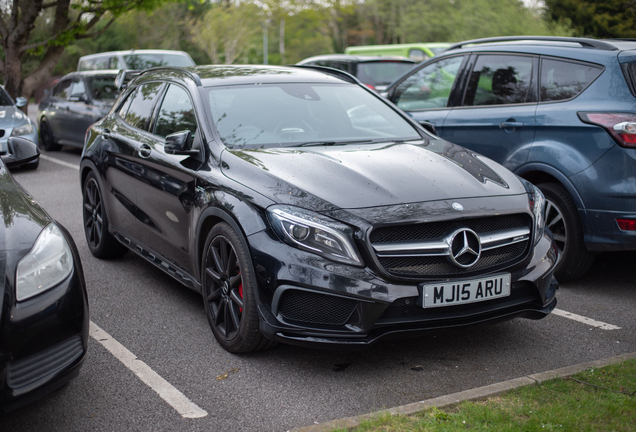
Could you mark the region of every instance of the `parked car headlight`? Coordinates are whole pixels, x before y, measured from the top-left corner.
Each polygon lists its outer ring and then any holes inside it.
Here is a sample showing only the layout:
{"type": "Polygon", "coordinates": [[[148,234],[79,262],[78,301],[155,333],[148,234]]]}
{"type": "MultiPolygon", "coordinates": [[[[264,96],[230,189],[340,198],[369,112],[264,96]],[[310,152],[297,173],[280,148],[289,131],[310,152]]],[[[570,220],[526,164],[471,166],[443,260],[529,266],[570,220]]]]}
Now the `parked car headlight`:
{"type": "Polygon", "coordinates": [[[33,123],[29,122],[19,126],[15,127],[12,132],[10,136],[20,136],[27,135],[33,133],[34,129],[33,123]]]}
{"type": "Polygon", "coordinates": [[[539,241],[543,235],[545,227],[545,198],[543,194],[536,186],[532,185],[532,191],[529,195],[529,201],[534,215],[535,225],[535,231],[534,244],[536,245],[539,241]]]}
{"type": "Polygon", "coordinates": [[[274,205],[268,209],[269,218],[274,230],[283,241],[290,245],[309,252],[315,253],[331,260],[357,266],[363,266],[363,262],[355,246],[353,237],[354,229],[349,226],[317,213],[295,207],[283,205],[274,205]]]}
{"type": "Polygon", "coordinates": [[[30,252],[18,262],[16,275],[16,295],[18,302],[27,299],[43,292],[55,286],[68,277],[73,268],[72,252],[61,231],[55,224],[51,223],[41,232],[30,252]]]}

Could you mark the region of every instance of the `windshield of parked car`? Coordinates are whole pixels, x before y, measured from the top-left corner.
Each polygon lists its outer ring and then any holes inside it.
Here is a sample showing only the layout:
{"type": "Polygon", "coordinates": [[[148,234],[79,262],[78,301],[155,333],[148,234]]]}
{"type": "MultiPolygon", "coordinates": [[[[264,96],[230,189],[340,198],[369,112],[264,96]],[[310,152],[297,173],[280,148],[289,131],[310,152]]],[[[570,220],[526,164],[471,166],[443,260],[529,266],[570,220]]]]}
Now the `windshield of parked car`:
{"type": "Polygon", "coordinates": [[[115,75],[99,75],[88,78],[89,86],[92,90],[93,98],[99,100],[115,100],[119,94],[117,87],[115,84],[115,75]]]}
{"type": "Polygon", "coordinates": [[[390,61],[380,61],[376,62],[369,62],[359,63],[357,69],[357,77],[362,83],[369,84],[375,87],[380,86],[387,86],[410,70],[415,66],[415,63],[390,61]]]}
{"type": "Polygon", "coordinates": [[[124,60],[128,69],[137,70],[142,70],[154,67],[165,66],[187,67],[194,65],[191,59],[185,55],[181,54],[130,54],[128,55],[124,55],[124,60]]]}
{"type": "Polygon", "coordinates": [[[13,101],[6,91],[2,88],[0,88],[0,106],[10,106],[15,105],[13,101]]]}
{"type": "Polygon", "coordinates": [[[213,121],[225,145],[230,148],[288,146],[319,144],[345,144],[349,142],[383,142],[422,139],[416,129],[384,102],[359,86],[347,84],[316,84],[291,83],[283,84],[215,87],[207,89],[210,109],[213,121]]]}

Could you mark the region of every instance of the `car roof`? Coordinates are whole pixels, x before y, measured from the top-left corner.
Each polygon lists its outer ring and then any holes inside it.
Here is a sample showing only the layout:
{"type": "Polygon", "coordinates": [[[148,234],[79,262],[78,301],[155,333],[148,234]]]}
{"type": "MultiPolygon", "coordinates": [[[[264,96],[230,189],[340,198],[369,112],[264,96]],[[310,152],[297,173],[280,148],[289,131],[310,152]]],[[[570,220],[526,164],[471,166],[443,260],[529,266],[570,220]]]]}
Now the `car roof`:
{"type": "Polygon", "coordinates": [[[377,56],[365,55],[343,54],[329,54],[325,55],[314,56],[303,60],[297,64],[303,64],[311,61],[328,60],[332,60],[350,63],[370,62],[385,61],[398,61],[412,63],[416,63],[416,62],[406,57],[398,56],[377,56]]]}
{"type": "Polygon", "coordinates": [[[64,79],[76,76],[85,76],[108,75],[114,75],[116,76],[119,72],[119,70],[107,69],[109,70],[99,70],[81,71],[77,71],[71,72],[63,76],[61,79],[64,79]]]}
{"type": "Polygon", "coordinates": [[[488,47],[515,46],[555,47],[570,48],[589,49],[607,51],[619,51],[636,49],[636,39],[632,40],[626,39],[597,39],[578,37],[527,36],[511,36],[509,37],[497,37],[469,40],[457,43],[448,48],[444,53],[448,53],[460,49],[471,49],[488,47]]]}
{"type": "Polygon", "coordinates": [[[136,50],[125,50],[104,52],[87,55],[80,57],[80,60],[89,59],[95,57],[107,56],[122,55],[128,55],[136,53],[145,54],[180,54],[187,55],[187,53],[183,51],[171,50],[147,49],[142,49],[136,50]]]}
{"type": "Polygon", "coordinates": [[[247,84],[262,83],[354,83],[356,79],[344,72],[334,70],[301,66],[236,65],[200,65],[189,67],[159,67],[145,70],[140,73],[138,80],[143,80],[147,78],[182,78],[186,77],[194,80],[197,85],[205,87],[247,84]]]}

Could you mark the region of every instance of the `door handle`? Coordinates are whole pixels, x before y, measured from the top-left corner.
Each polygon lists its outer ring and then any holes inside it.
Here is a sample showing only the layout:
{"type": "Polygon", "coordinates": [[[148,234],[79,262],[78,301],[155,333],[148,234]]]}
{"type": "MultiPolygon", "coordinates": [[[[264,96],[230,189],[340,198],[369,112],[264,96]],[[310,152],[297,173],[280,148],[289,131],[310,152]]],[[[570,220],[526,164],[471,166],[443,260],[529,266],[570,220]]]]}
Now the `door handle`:
{"type": "Polygon", "coordinates": [[[151,152],[151,148],[150,146],[146,144],[142,144],[138,149],[138,155],[142,158],[147,158],[150,156],[151,152]]]}
{"type": "Polygon", "coordinates": [[[107,140],[110,139],[111,133],[111,131],[107,128],[102,131],[102,135],[103,139],[107,140]]]}
{"type": "Polygon", "coordinates": [[[511,129],[520,128],[524,126],[523,122],[510,121],[506,121],[499,124],[500,128],[506,130],[511,129]]]}

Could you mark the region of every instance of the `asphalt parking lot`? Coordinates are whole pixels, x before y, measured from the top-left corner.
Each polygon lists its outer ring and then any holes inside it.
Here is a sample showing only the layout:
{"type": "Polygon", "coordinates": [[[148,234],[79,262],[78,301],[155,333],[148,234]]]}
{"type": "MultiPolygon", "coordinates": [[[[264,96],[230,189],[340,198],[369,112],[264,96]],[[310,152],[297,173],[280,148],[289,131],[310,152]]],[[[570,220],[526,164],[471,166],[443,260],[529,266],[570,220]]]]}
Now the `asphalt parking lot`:
{"type": "Polygon", "coordinates": [[[280,345],[265,352],[238,356],[222,351],[212,336],[204,312],[201,298],[131,253],[118,260],[96,260],[89,252],[84,239],[81,218],[81,197],[77,167],[81,152],[65,148],[60,152],[44,153],[37,171],[13,173],[16,179],[74,236],[82,257],[89,294],[92,327],[88,356],[79,377],[57,392],[29,406],[10,413],[0,413],[0,431],[63,430],[249,430],[280,431],[397,406],[539,372],[636,351],[635,252],[600,255],[591,271],[583,279],[562,285],[558,295],[558,311],[542,321],[517,320],[489,327],[421,339],[383,342],[363,351],[320,351],[280,345]]]}

